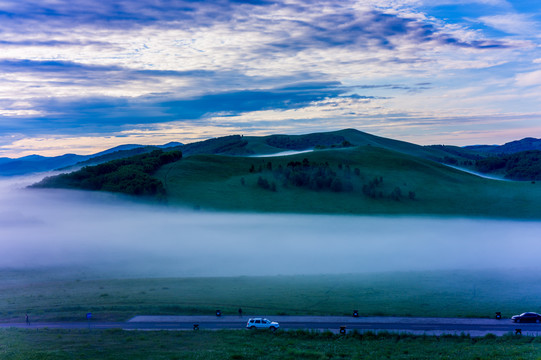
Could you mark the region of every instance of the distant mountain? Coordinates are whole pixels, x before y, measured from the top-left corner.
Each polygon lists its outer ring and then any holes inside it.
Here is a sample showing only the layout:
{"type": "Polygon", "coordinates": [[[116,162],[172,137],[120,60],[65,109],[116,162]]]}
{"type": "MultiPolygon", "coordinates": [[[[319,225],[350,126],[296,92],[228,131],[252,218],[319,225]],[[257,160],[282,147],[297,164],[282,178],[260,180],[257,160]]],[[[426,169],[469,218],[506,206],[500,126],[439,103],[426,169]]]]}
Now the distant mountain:
{"type": "Polygon", "coordinates": [[[179,142],[169,142],[169,143],[162,145],[158,145],[157,147],[161,149],[166,149],[176,147],[183,146],[183,144],[179,142]]]}
{"type": "Polygon", "coordinates": [[[108,154],[119,151],[124,151],[131,150],[137,148],[143,147],[145,145],[131,144],[123,144],[125,145],[120,145],[91,155],[91,157],[96,157],[108,154]]]}
{"type": "Polygon", "coordinates": [[[32,155],[15,159],[3,158],[0,162],[0,175],[5,176],[22,175],[37,172],[49,171],[58,168],[63,167],[82,161],[86,160],[89,156],[84,156],[72,154],[66,154],[58,157],[45,157],[36,155],[32,155]]]}
{"type": "Polygon", "coordinates": [[[89,165],[93,165],[121,158],[128,157],[139,154],[149,152],[156,149],[167,149],[182,146],[180,142],[169,142],[171,143],[157,146],[148,146],[132,144],[121,145],[92,155],[85,155],[67,154],[55,157],[46,157],[38,155],[31,155],[19,158],[0,158],[0,176],[8,176],[23,175],[32,173],[50,171],[60,169],[68,169],[76,165],[79,167],[89,165]]]}
{"type": "Polygon", "coordinates": [[[464,149],[466,149],[478,152],[492,154],[511,154],[520,152],[524,151],[537,150],[541,150],[541,139],[539,139],[528,137],[520,140],[509,142],[503,145],[481,145],[465,146],[464,149]]]}

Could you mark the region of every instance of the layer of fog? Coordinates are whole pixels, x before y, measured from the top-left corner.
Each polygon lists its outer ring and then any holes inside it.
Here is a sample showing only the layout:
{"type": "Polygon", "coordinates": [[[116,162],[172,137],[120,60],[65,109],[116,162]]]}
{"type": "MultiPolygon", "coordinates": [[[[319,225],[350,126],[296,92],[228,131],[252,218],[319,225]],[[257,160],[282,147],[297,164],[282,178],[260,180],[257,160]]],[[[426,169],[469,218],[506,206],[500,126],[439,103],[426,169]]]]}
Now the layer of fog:
{"type": "Polygon", "coordinates": [[[268,154],[263,154],[253,155],[250,157],[272,157],[283,156],[287,156],[305,153],[313,152],[312,148],[307,150],[296,151],[290,150],[292,151],[285,151],[276,153],[268,154]]]}
{"type": "Polygon", "coordinates": [[[455,166],[448,164],[443,164],[454,169],[462,171],[479,177],[493,180],[508,181],[514,181],[512,180],[506,179],[502,177],[491,175],[485,174],[467,169],[462,167],[455,166]]]}
{"type": "Polygon", "coordinates": [[[541,222],[454,218],[336,216],[213,213],[144,204],[110,194],[76,191],[24,189],[29,179],[0,180],[0,268],[20,268],[46,266],[76,266],[100,269],[114,276],[209,276],[345,273],[404,270],[510,268],[538,268],[539,239],[541,222]]]}

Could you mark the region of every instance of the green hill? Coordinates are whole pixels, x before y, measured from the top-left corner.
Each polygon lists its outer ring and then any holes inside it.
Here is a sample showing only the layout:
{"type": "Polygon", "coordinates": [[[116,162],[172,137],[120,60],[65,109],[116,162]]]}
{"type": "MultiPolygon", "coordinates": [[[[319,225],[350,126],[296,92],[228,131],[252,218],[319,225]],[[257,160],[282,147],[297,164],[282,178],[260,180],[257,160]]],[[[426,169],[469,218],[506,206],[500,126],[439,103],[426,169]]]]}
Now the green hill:
{"type": "Polygon", "coordinates": [[[333,132],[302,135],[276,135],[261,137],[233,135],[175,147],[180,156],[165,156],[159,150],[94,166],[88,166],[78,171],[46,179],[36,186],[108,191],[139,195],[155,196],[172,204],[204,209],[298,213],[374,214],[419,214],[531,218],[541,218],[541,210],[538,205],[541,198],[541,185],[529,182],[509,182],[486,179],[440,164],[444,162],[455,165],[474,164],[478,154],[461,148],[444,146],[423,146],[375,136],[351,129],[333,132]],[[317,149],[311,152],[287,156],[257,157],[249,154],[272,154],[290,150],[301,150],[317,149]]]}
{"type": "Polygon", "coordinates": [[[330,149],[369,145],[440,162],[447,162],[457,165],[472,165],[468,162],[486,156],[480,153],[458,147],[448,146],[422,146],[402,141],[376,136],[354,129],[344,129],[339,131],[315,133],[299,135],[274,135],[258,137],[250,136],[232,135],[184,145],[178,148],[186,156],[201,154],[215,154],[243,156],[280,153],[289,150],[330,149]]]}
{"type": "Polygon", "coordinates": [[[428,214],[528,218],[541,218],[541,211],[537,205],[541,198],[541,187],[536,184],[490,180],[456,170],[436,162],[374,146],[367,145],[359,147],[323,150],[284,157],[237,157],[214,155],[195,155],[164,166],[153,175],[164,183],[168,201],[173,204],[189,205],[196,208],[245,211],[358,214],[428,214]]]}

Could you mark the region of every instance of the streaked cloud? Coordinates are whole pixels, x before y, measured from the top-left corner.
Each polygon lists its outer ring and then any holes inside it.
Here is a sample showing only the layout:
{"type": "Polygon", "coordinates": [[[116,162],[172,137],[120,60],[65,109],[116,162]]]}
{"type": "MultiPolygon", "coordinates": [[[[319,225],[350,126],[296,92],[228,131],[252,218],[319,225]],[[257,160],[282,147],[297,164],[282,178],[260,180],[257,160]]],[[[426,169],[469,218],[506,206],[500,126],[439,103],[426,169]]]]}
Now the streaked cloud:
{"type": "MultiPolygon", "coordinates": [[[[535,113],[536,102],[527,95],[514,104],[528,80],[535,83],[536,61],[540,59],[539,38],[526,30],[538,28],[540,6],[526,13],[521,3],[501,0],[455,1],[329,0],[215,1],[117,0],[104,2],[95,0],[5,0],[0,3],[0,107],[0,130],[3,134],[0,155],[17,153],[22,139],[67,139],[111,136],[119,139],[128,132],[138,134],[140,142],[149,143],[147,136],[166,140],[174,133],[181,142],[198,137],[221,135],[223,131],[254,132],[274,132],[282,130],[299,133],[307,129],[329,130],[348,124],[387,134],[391,128],[402,127],[401,135],[409,131],[441,136],[442,123],[469,112],[475,118],[496,114],[507,116],[535,113]],[[397,124],[393,114],[405,114],[409,125],[397,124]],[[184,136],[172,127],[185,128],[184,136]]],[[[485,121],[486,133],[497,131],[491,122],[485,121]]],[[[29,141],[39,153],[39,141],[29,141]]]]}
{"type": "Polygon", "coordinates": [[[541,69],[535,71],[517,74],[516,79],[516,83],[517,85],[522,87],[537,86],[541,87],[541,69]]]}
{"type": "Polygon", "coordinates": [[[480,17],[479,20],[489,26],[507,33],[510,34],[521,34],[537,36],[539,28],[539,23],[533,19],[530,15],[513,13],[507,13],[507,14],[487,16],[480,17]]]}

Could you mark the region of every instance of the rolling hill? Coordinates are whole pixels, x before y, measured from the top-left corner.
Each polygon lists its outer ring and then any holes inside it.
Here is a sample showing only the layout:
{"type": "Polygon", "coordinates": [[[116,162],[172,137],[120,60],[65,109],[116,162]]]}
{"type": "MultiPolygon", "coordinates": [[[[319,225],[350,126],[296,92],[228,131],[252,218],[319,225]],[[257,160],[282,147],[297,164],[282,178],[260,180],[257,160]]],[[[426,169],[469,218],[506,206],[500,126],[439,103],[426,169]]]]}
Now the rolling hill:
{"type": "Polygon", "coordinates": [[[173,142],[163,145],[146,146],[133,144],[122,145],[91,155],[78,155],[70,154],[54,157],[46,157],[35,155],[15,159],[7,158],[0,158],[0,176],[9,176],[55,170],[74,170],[85,166],[92,165],[145,153],[158,149],[181,150],[185,157],[198,154],[215,154],[244,156],[279,153],[288,150],[296,150],[336,148],[347,146],[357,146],[370,145],[443,163],[468,168],[472,170],[476,169],[475,162],[491,156],[514,153],[532,150],[541,150],[541,139],[527,138],[502,145],[478,145],[462,147],[442,145],[423,146],[373,135],[353,129],[345,129],[340,131],[316,133],[300,135],[274,135],[259,137],[251,136],[233,135],[210,139],[187,144],[173,142]]]}
{"type": "MultiPolygon", "coordinates": [[[[435,146],[423,146],[375,136],[351,129],[341,131],[301,135],[277,135],[258,137],[234,135],[171,148],[182,153],[182,160],[173,159],[150,169],[134,157],[126,159],[129,165],[120,170],[107,164],[118,164],[120,160],[103,164],[99,172],[103,179],[115,179],[122,173],[122,186],[110,183],[95,189],[129,193],[131,168],[148,169],[139,178],[152,185],[144,188],[157,189],[156,193],[145,191],[144,195],[153,195],[173,205],[212,210],[301,213],[368,214],[418,214],[520,218],[541,218],[541,210],[538,206],[541,196],[541,187],[536,183],[490,180],[439,163],[450,159],[457,163],[470,161],[477,153],[459,148],[435,146]],[[271,156],[285,150],[314,150],[289,156],[271,156]],[[104,174],[103,169],[112,169],[113,175],[104,174]]],[[[90,166],[80,170],[85,172],[84,184],[80,172],[73,172],[67,183],[65,175],[46,179],[36,187],[63,187],[89,189],[85,184],[96,182],[89,174],[97,172],[90,166]]]]}
{"type": "Polygon", "coordinates": [[[532,183],[500,181],[483,178],[425,159],[370,145],[317,151],[284,157],[239,157],[208,155],[197,155],[163,166],[153,175],[163,182],[169,203],[204,209],[275,212],[357,214],[425,214],[522,218],[541,218],[541,210],[537,205],[541,198],[541,186],[532,183]],[[336,181],[342,185],[334,187],[336,181]]]}

